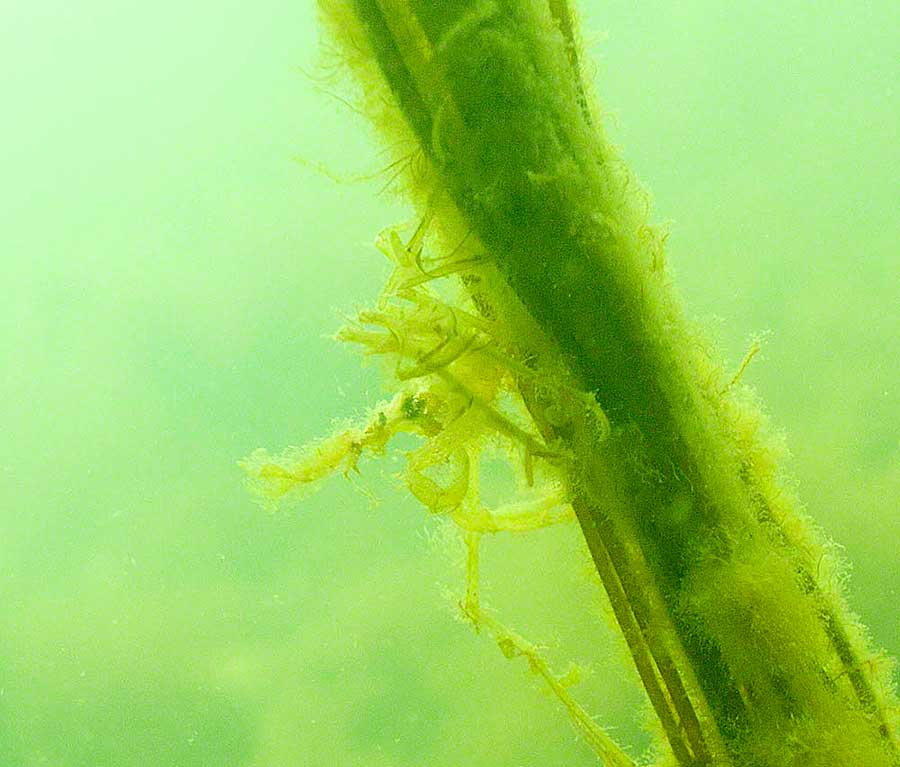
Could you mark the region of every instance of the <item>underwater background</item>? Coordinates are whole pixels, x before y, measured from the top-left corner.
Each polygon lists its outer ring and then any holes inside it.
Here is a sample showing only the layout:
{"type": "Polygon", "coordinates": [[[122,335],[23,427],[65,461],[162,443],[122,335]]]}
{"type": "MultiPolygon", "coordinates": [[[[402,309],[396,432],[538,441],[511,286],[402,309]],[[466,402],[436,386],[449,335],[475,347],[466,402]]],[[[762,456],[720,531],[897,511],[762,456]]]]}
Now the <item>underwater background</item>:
{"type": "MultiPolygon", "coordinates": [[[[312,2],[34,2],[0,2],[0,170],[0,354],[0,765],[8,767],[365,765],[369,767],[593,765],[595,759],[522,660],[507,662],[491,640],[455,619],[455,602],[464,586],[462,550],[438,519],[431,519],[401,488],[402,450],[361,466],[361,477],[333,480],[300,504],[273,514],[254,504],[235,462],[261,445],[276,450],[323,436],[386,396],[378,369],[329,339],[347,313],[374,300],[390,266],[371,244],[381,228],[412,222],[412,211],[391,195],[385,156],[341,85],[323,85],[315,11],[312,2]]],[[[899,655],[900,340],[898,10],[894,2],[679,3],[584,0],[580,5],[587,50],[610,133],[651,194],[656,222],[672,221],[668,256],[689,315],[702,321],[735,369],[756,336],[764,345],[746,373],[793,453],[784,465],[812,514],[851,565],[847,596],[879,647],[899,655]]],[[[650,744],[648,708],[584,563],[576,527],[567,527],[482,543],[482,596],[503,621],[543,647],[557,670],[576,660],[592,670],[573,694],[637,756],[650,744]]]]}

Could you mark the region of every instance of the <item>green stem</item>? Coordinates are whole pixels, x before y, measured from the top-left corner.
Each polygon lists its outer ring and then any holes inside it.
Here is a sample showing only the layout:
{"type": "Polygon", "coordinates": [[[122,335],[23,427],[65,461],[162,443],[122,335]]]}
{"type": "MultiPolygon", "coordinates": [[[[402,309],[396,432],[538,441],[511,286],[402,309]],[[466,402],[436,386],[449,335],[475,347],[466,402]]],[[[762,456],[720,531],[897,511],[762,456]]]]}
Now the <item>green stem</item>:
{"type": "Polygon", "coordinates": [[[562,426],[549,426],[538,395],[522,383],[522,394],[546,440],[562,439],[572,457],[568,475],[573,505],[641,677],[678,763],[754,765],[852,763],[889,766],[898,754],[886,698],[867,669],[865,651],[838,602],[812,576],[819,548],[801,532],[797,510],[781,497],[764,447],[744,433],[754,414],[727,398],[684,320],[659,265],[658,240],[646,223],[641,194],[593,120],[579,73],[572,12],[566,0],[547,0],[547,6],[521,0],[353,0],[353,7],[382,74],[443,189],[544,338],[566,360],[569,377],[597,399],[613,429],[602,442],[577,412],[562,426]]]}

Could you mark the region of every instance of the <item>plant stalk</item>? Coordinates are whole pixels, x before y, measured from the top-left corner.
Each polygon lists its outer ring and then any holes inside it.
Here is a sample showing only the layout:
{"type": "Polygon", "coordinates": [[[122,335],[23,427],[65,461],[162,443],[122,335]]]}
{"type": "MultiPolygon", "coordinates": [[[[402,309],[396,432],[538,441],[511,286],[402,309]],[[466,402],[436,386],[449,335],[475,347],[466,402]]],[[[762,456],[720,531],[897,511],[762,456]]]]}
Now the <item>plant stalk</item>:
{"type": "Polygon", "coordinates": [[[576,402],[562,419],[552,414],[545,393],[523,377],[518,388],[546,442],[565,445],[571,502],[643,684],[678,765],[896,765],[898,750],[889,685],[872,671],[871,654],[841,600],[815,577],[824,550],[776,476],[774,452],[758,434],[759,413],[736,395],[735,378],[724,384],[700,337],[686,323],[663,266],[662,236],[647,224],[645,197],[603,134],[582,79],[574,11],[566,0],[354,0],[322,4],[360,72],[374,61],[406,128],[379,117],[389,131],[406,130],[428,169],[417,193],[421,202],[444,194],[459,232],[476,240],[501,277],[504,288],[483,293],[483,306],[508,318],[524,315],[528,322],[511,321],[526,363],[538,371],[551,358],[541,351],[549,346],[566,367],[562,376],[593,397],[609,421],[607,436],[576,402]]]}

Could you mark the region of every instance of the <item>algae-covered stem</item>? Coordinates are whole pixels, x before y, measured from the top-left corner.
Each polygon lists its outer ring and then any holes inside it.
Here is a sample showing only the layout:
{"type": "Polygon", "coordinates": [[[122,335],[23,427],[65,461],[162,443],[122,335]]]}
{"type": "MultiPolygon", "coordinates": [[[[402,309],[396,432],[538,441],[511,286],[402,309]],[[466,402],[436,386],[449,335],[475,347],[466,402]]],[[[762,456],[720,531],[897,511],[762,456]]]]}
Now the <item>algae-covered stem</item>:
{"type": "MultiPolygon", "coordinates": [[[[819,586],[814,575],[821,552],[796,506],[775,480],[772,452],[755,433],[759,413],[736,400],[682,317],[662,266],[660,236],[647,225],[642,193],[601,133],[579,73],[579,50],[572,11],[566,0],[355,0],[351,3],[322,2],[337,33],[357,61],[373,58],[430,168],[432,189],[419,192],[419,201],[443,193],[543,336],[517,339],[525,361],[533,367],[543,364],[537,349],[550,344],[567,363],[567,377],[596,398],[612,429],[600,440],[591,419],[573,411],[568,418],[548,418],[540,393],[523,378],[519,389],[542,435],[566,445],[571,500],[642,680],[678,764],[894,764],[898,756],[886,684],[869,673],[866,648],[838,596],[819,586]]],[[[508,294],[480,287],[482,304],[510,316],[517,310],[500,307],[508,294]]]]}

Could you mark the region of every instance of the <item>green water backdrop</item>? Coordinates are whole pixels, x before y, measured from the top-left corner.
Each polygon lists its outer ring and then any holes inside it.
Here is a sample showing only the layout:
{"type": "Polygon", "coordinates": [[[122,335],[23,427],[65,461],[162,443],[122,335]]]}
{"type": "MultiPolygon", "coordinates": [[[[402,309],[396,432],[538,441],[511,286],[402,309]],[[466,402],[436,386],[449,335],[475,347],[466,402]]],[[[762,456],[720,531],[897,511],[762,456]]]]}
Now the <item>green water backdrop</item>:
{"type": "MultiPolygon", "coordinates": [[[[384,396],[377,369],[328,339],[347,312],[374,299],[389,267],[371,244],[380,228],[409,221],[412,212],[383,188],[390,177],[366,121],[341,99],[344,88],[319,83],[318,29],[311,1],[140,3],[102,0],[0,2],[0,286],[0,765],[72,767],[504,766],[591,765],[595,760],[522,662],[506,662],[491,640],[454,619],[453,596],[463,589],[462,549],[400,489],[401,453],[367,464],[353,483],[337,479],[293,511],[271,515],[252,504],[235,461],[261,445],[276,449],[331,433],[334,419],[358,416],[384,396]],[[344,177],[376,174],[369,181],[336,182],[312,165],[344,177]]],[[[879,646],[900,655],[898,544],[900,483],[900,340],[898,14],[895,2],[607,2],[584,0],[582,13],[594,79],[616,140],[652,195],[655,220],[673,222],[668,254],[690,315],[700,318],[736,367],[754,335],[764,334],[763,351],[746,372],[794,452],[786,465],[810,511],[853,564],[847,595],[879,646]]],[[[575,527],[483,543],[484,600],[508,623],[542,646],[558,669],[577,659],[593,669],[575,695],[637,755],[648,745],[647,710],[596,588],[585,575],[575,527]]]]}

